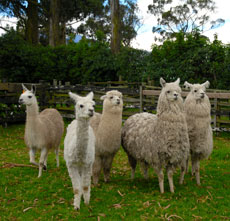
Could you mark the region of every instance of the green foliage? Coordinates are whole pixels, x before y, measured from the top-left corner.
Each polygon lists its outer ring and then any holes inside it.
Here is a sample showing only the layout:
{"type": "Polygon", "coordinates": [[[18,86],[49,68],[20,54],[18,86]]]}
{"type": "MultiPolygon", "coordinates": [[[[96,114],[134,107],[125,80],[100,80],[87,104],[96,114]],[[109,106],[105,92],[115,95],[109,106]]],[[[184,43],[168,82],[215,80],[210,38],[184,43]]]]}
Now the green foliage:
{"type": "Polygon", "coordinates": [[[160,77],[164,77],[168,82],[180,77],[182,82],[187,81],[194,83],[209,80],[212,88],[223,89],[230,89],[230,47],[221,43],[217,38],[212,42],[206,37],[197,32],[194,34],[189,34],[179,33],[175,35],[175,40],[167,40],[161,45],[153,45],[151,53],[146,51],[134,49],[129,47],[122,47],[120,53],[116,55],[112,54],[109,44],[105,41],[105,35],[100,31],[97,32],[97,41],[88,40],[84,38],[78,43],[71,43],[53,48],[40,45],[38,46],[33,46],[29,44],[19,35],[16,32],[12,31],[0,37],[0,79],[5,79],[11,82],[37,82],[40,80],[45,80],[51,82],[55,79],[63,81],[69,81],[73,84],[85,84],[96,81],[109,81],[118,80],[118,76],[130,82],[140,82],[148,80],[153,80],[158,83],[160,77]]]}
{"type": "Polygon", "coordinates": [[[184,33],[180,33],[176,34],[176,41],[168,40],[163,43],[163,45],[154,45],[152,51],[152,63],[150,72],[153,79],[158,81],[161,76],[166,78],[169,81],[174,80],[178,77],[181,77],[181,82],[188,81],[192,83],[199,82],[203,82],[209,80],[211,84],[211,88],[230,89],[229,82],[230,84],[229,71],[229,46],[224,45],[216,39],[211,44],[207,37],[201,35],[197,32],[195,35],[190,34],[186,35],[184,33]]]}
{"type": "MultiPolygon", "coordinates": [[[[135,80],[136,82],[137,78],[127,73],[132,73],[136,76],[143,72],[140,70],[145,67],[142,61],[147,53],[143,51],[125,48],[117,57],[113,55],[107,42],[105,42],[103,33],[99,32],[97,34],[98,41],[89,41],[84,38],[78,43],[71,43],[53,48],[49,47],[45,47],[41,45],[37,46],[30,45],[14,32],[9,32],[0,38],[0,46],[2,49],[0,52],[0,79],[6,79],[10,82],[37,82],[40,80],[45,80],[51,83],[53,79],[64,81],[71,81],[72,84],[80,83],[84,84],[95,81],[110,81],[117,80],[120,73],[126,79],[130,81],[135,80]],[[127,70],[127,60],[129,60],[129,67],[127,70]]],[[[140,81],[143,78],[137,77],[140,81]]]]}
{"type": "Polygon", "coordinates": [[[229,208],[230,200],[229,196],[230,192],[229,172],[230,168],[229,162],[230,158],[229,150],[230,146],[230,136],[218,137],[214,138],[214,149],[210,158],[201,162],[201,186],[197,187],[195,179],[190,172],[185,175],[185,183],[179,186],[179,170],[175,171],[174,182],[176,189],[174,194],[170,193],[167,177],[165,174],[165,193],[160,195],[158,181],[156,174],[150,168],[150,178],[145,181],[138,166],[133,182],[130,178],[130,169],[127,156],[122,149],[116,154],[111,172],[111,182],[105,184],[102,177],[98,186],[92,185],[91,192],[91,198],[89,206],[86,206],[82,199],[80,211],[75,211],[73,207],[73,193],[72,184],[63,157],[63,137],[59,154],[60,162],[60,168],[56,167],[55,155],[52,150],[48,156],[48,170],[44,171],[42,177],[38,179],[38,168],[34,167],[29,167],[29,161],[28,150],[25,146],[23,138],[24,134],[24,125],[12,125],[7,128],[0,127],[0,153],[1,157],[0,166],[0,220],[202,220],[222,220],[230,218],[230,212],[229,208]]]}
{"type": "Polygon", "coordinates": [[[122,47],[121,50],[120,54],[117,55],[117,59],[118,73],[119,76],[122,76],[122,79],[131,82],[141,82],[147,79],[143,78],[147,75],[147,69],[149,62],[150,57],[150,53],[146,51],[140,50],[135,49],[127,47],[122,47]]]}

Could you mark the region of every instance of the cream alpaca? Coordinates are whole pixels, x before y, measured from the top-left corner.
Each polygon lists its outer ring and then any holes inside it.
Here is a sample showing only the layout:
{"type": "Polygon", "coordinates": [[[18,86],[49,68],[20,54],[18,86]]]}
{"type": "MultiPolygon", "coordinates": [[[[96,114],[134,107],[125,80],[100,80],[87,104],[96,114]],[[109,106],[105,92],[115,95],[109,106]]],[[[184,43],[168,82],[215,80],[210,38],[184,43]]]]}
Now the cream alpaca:
{"type": "Polygon", "coordinates": [[[64,142],[64,156],[68,170],[72,183],[74,194],[74,207],[76,210],[80,209],[80,204],[82,193],[84,200],[85,204],[89,204],[90,199],[91,183],[92,167],[94,162],[95,156],[95,137],[92,129],[89,124],[89,119],[93,116],[94,112],[94,108],[95,102],[91,99],[93,99],[93,92],[89,93],[86,97],[81,97],[73,93],[69,92],[69,95],[76,103],[75,107],[76,119],[71,122],[67,129],[67,133],[64,142]]]}
{"type": "Polygon", "coordinates": [[[190,143],[190,149],[192,164],[192,174],[196,174],[196,181],[199,186],[200,184],[200,174],[199,170],[200,166],[200,160],[205,159],[209,157],[213,149],[213,137],[211,125],[211,115],[210,117],[211,107],[210,102],[208,97],[205,92],[209,86],[209,82],[207,81],[202,84],[190,84],[187,82],[183,83],[186,87],[190,88],[190,92],[187,96],[184,103],[185,105],[186,117],[188,128],[189,137],[190,143]]]}
{"type": "Polygon", "coordinates": [[[162,194],[164,191],[164,178],[163,169],[166,168],[171,192],[174,192],[173,177],[174,168],[181,167],[182,173],[181,171],[180,183],[183,183],[187,160],[189,152],[189,143],[187,127],[183,106],[183,101],[181,97],[181,89],[179,85],[180,80],[179,79],[175,82],[171,83],[166,83],[161,77],[160,81],[162,88],[159,98],[157,108],[157,115],[146,113],[135,114],[127,119],[122,130],[122,145],[127,154],[132,170],[132,179],[134,176],[137,161],[141,162],[145,170],[145,177],[147,174],[147,168],[149,165],[153,167],[158,176],[160,191],[162,194]]]}
{"type": "Polygon", "coordinates": [[[31,91],[29,90],[22,84],[23,90],[25,91],[21,95],[19,99],[19,103],[26,105],[26,110],[27,116],[26,114],[25,136],[24,135],[26,145],[30,148],[29,154],[30,152],[30,163],[37,165],[39,165],[39,172],[38,177],[42,176],[42,168],[46,169],[47,165],[47,161],[48,151],[53,148],[54,148],[56,156],[57,166],[59,168],[59,147],[61,140],[62,135],[64,131],[64,123],[62,117],[58,111],[54,109],[46,109],[39,113],[39,109],[35,95],[35,88],[33,85],[31,91]],[[35,160],[35,154],[37,150],[41,150],[41,154],[39,164],[35,160]]]}
{"type": "Polygon", "coordinates": [[[94,117],[92,118],[90,123],[94,131],[96,137],[95,154],[95,162],[93,168],[93,178],[94,184],[98,183],[101,170],[102,168],[104,172],[104,179],[107,183],[110,179],[110,172],[112,165],[113,159],[115,155],[119,149],[121,144],[121,137],[122,115],[123,105],[122,94],[116,90],[113,90],[108,92],[100,98],[105,101],[103,101],[103,110],[102,114],[96,113],[94,117]]]}

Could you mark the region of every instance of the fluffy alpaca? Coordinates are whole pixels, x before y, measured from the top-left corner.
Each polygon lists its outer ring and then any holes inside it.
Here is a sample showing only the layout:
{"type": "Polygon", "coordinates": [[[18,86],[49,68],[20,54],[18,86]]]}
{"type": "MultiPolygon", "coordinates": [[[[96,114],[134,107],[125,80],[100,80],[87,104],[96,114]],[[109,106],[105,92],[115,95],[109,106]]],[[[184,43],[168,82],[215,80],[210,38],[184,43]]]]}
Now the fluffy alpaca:
{"type": "Polygon", "coordinates": [[[47,167],[47,161],[48,151],[53,148],[56,155],[57,167],[59,167],[59,147],[64,130],[64,123],[62,117],[58,111],[54,109],[46,109],[39,113],[39,109],[36,97],[35,96],[35,88],[33,85],[31,91],[29,90],[22,84],[23,89],[24,91],[21,95],[19,99],[19,104],[26,104],[26,117],[25,134],[24,138],[27,146],[31,150],[29,151],[30,157],[30,163],[34,164],[39,166],[39,172],[38,177],[41,177],[43,168],[46,169],[47,167]],[[40,160],[39,161],[39,165],[35,160],[35,154],[37,150],[41,150],[40,160]]]}
{"type": "Polygon", "coordinates": [[[181,171],[180,183],[183,183],[186,166],[186,162],[189,154],[189,143],[188,134],[183,105],[183,101],[181,97],[181,89],[179,85],[180,79],[172,83],[167,83],[161,77],[160,81],[162,88],[158,101],[157,110],[157,115],[146,113],[135,114],[127,119],[122,130],[122,145],[127,154],[132,170],[132,179],[134,176],[137,161],[141,162],[145,170],[145,175],[147,175],[147,168],[149,165],[153,167],[158,176],[160,191],[162,194],[164,191],[164,179],[163,168],[166,167],[170,187],[170,191],[174,193],[173,176],[174,168],[181,167],[182,173],[181,171]]]}
{"type": "Polygon", "coordinates": [[[69,92],[69,95],[76,103],[75,107],[76,119],[71,122],[67,129],[67,133],[64,142],[64,157],[72,183],[74,195],[74,207],[76,210],[80,209],[80,204],[82,193],[84,200],[85,204],[89,204],[90,198],[91,183],[92,167],[95,157],[95,137],[92,129],[89,124],[89,119],[93,116],[94,112],[94,108],[95,102],[91,99],[93,99],[93,92],[89,93],[86,97],[81,97],[73,93],[69,92]]]}
{"type": "Polygon", "coordinates": [[[208,97],[205,92],[209,86],[209,82],[207,81],[202,84],[191,84],[187,82],[183,83],[186,87],[190,88],[190,92],[187,96],[184,103],[185,105],[186,119],[188,127],[189,138],[190,142],[190,149],[192,165],[192,174],[196,174],[196,181],[199,186],[200,184],[200,174],[199,170],[200,166],[200,160],[205,159],[209,157],[213,149],[213,137],[211,125],[211,115],[210,117],[211,107],[210,102],[208,97]]]}
{"type": "Polygon", "coordinates": [[[115,155],[119,149],[121,144],[121,134],[122,118],[123,102],[122,97],[122,93],[116,90],[113,90],[108,92],[100,98],[103,100],[103,110],[102,114],[96,113],[94,117],[91,119],[90,123],[94,131],[96,137],[95,154],[95,162],[93,166],[93,180],[94,184],[97,184],[99,180],[101,169],[103,169],[105,182],[108,182],[110,179],[110,172],[112,165],[113,159],[115,155]]]}

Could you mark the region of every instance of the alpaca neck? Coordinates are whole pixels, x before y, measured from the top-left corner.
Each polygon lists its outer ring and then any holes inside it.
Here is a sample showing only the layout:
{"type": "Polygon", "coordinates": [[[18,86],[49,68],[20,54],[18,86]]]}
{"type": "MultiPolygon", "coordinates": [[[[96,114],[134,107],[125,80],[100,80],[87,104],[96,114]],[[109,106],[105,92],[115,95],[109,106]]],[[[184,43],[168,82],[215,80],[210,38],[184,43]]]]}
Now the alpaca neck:
{"type": "Polygon", "coordinates": [[[34,104],[33,104],[29,106],[26,106],[26,114],[27,112],[26,116],[27,122],[32,120],[33,122],[34,120],[34,119],[38,117],[39,113],[39,108],[37,104],[38,103],[34,104]]]}
{"type": "Polygon", "coordinates": [[[77,120],[77,126],[76,130],[77,136],[77,144],[76,146],[79,152],[82,154],[85,152],[86,152],[88,144],[89,136],[89,119],[79,118],[77,120]]]}

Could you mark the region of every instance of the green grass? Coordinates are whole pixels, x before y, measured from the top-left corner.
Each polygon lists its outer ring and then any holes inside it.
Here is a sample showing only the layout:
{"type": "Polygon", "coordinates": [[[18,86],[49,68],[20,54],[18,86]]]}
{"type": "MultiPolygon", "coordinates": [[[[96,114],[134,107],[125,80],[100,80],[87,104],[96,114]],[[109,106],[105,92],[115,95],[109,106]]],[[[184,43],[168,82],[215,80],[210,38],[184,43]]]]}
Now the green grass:
{"type": "Polygon", "coordinates": [[[71,182],[67,171],[63,157],[63,139],[62,141],[60,157],[60,168],[56,168],[55,156],[53,152],[49,154],[48,163],[48,172],[44,171],[42,177],[37,179],[38,169],[30,167],[12,167],[6,166],[6,163],[13,163],[29,165],[29,160],[28,151],[24,144],[23,136],[24,130],[24,125],[13,125],[6,128],[0,128],[0,220],[181,220],[217,220],[230,219],[230,137],[228,133],[214,139],[214,150],[209,160],[206,160],[201,163],[201,187],[197,186],[195,180],[190,174],[186,174],[184,185],[179,185],[179,170],[174,176],[174,181],[176,189],[174,194],[170,193],[167,179],[165,179],[165,193],[160,195],[157,177],[151,168],[150,173],[150,179],[146,181],[143,178],[138,167],[135,180],[130,181],[130,169],[126,155],[122,149],[116,155],[112,170],[111,182],[107,184],[103,182],[102,176],[98,187],[92,186],[90,206],[85,206],[82,200],[80,212],[73,210],[73,195],[71,182]]]}

